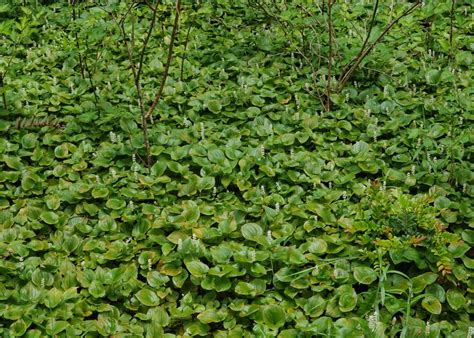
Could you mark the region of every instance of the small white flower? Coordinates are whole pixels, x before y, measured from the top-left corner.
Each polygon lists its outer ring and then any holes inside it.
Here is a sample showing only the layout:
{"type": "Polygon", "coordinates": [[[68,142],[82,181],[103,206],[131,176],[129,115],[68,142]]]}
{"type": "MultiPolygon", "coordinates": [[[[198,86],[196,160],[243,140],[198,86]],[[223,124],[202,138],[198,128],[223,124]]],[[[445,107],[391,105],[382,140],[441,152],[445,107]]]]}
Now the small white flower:
{"type": "Polygon", "coordinates": [[[427,321],[425,329],[425,335],[428,336],[430,335],[431,331],[431,325],[429,321],[427,321]]]}
{"type": "Polygon", "coordinates": [[[376,328],[378,320],[377,311],[375,311],[370,315],[369,315],[367,319],[369,328],[372,332],[374,332],[376,328]]]}
{"type": "Polygon", "coordinates": [[[182,248],[182,239],[178,239],[177,248],[179,250],[183,249],[182,248]]]}
{"type": "Polygon", "coordinates": [[[474,335],[474,327],[472,326],[471,325],[468,329],[468,331],[467,338],[472,338],[474,335]]]}
{"type": "Polygon", "coordinates": [[[205,127],[203,122],[201,122],[200,125],[201,136],[201,140],[204,140],[205,138],[205,127]]]}
{"type": "Polygon", "coordinates": [[[263,185],[260,187],[262,195],[265,195],[265,188],[263,185]]]}
{"type": "Polygon", "coordinates": [[[151,270],[152,268],[152,260],[150,259],[149,258],[147,262],[148,264],[148,270],[151,270]]]}
{"type": "Polygon", "coordinates": [[[262,144],[260,147],[260,153],[263,158],[265,155],[265,146],[262,144]]]}
{"type": "Polygon", "coordinates": [[[414,177],[416,170],[416,166],[414,165],[412,165],[411,169],[411,173],[414,177]]]}
{"type": "Polygon", "coordinates": [[[256,259],[256,252],[254,251],[250,251],[248,252],[248,256],[252,262],[253,261],[256,259]]]}
{"type": "Polygon", "coordinates": [[[112,131],[110,131],[109,135],[111,143],[116,143],[117,141],[117,135],[112,131]]]}
{"type": "Polygon", "coordinates": [[[115,170],[112,168],[111,170],[110,168],[110,173],[112,177],[112,178],[116,178],[117,174],[115,170]]]}
{"type": "Polygon", "coordinates": [[[273,231],[269,230],[267,232],[267,237],[268,241],[272,241],[273,240],[272,236],[272,232],[273,231]]]}
{"type": "Polygon", "coordinates": [[[277,202],[275,205],[275,209],[278,213],[280,210],[280,204],[277,202]]]}
{"type": "Polygon", "coordinates": [[[276,181],[276,187],[277,191],[281,191],[281,186],[278,181],[277,183],[276,181]]]}

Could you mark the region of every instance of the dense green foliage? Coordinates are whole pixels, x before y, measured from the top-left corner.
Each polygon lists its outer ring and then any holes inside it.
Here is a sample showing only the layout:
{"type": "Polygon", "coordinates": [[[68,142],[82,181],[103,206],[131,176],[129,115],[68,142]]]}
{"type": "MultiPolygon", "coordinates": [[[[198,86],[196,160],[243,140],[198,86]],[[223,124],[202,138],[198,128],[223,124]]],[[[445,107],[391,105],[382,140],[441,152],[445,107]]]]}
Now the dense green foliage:
{"type": "MultiPolygon", "coordinates": [[[[139,2],[126,14],[131,1],[52,3],[2,1],[0,13],[0,160],[0,336],[145,337],[205,336],[226,337],[471,337],[474,290],[472,274],[474,268],[473,150],[473,27],[471,1],[448,1],[428,0],[399,21],[361,63],[341,91],[336,89],[337,76],[361,48],[374,4],[364,0],[338,1],[333,5],[334,49],[329,49],[326,8],[314,1],[221,0],[184,3],[168,80],[148,130],[153,166],[147,167],[141,116],[129,58],[120,27],[120,17],[136,63],[153,14],[151,7],[139,2]],[[324,93],[327,89],[328,57],[333,52],[331,109],[324,109],[324,93]]],[[[162,80],[175,13],[173,0],[158,6],[157,22],[144,56],[141,87],[148,108],[162,80]]],[[[370,42],[391,21],[411,5],[404,1],[383,2],[378,10],[370,42]]]]}

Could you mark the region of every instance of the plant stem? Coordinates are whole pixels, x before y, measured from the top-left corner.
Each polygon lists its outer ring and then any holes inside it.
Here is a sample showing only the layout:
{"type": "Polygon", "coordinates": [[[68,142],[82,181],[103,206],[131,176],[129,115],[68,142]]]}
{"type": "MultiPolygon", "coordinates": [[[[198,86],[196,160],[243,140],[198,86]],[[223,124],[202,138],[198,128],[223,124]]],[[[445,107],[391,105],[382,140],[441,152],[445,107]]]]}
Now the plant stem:
{"type": "Polygon", "coordinates": [[[345,74],[348,70],[353,64],[361,55],[365,49],[369,40],[375,21],[376,15],[378,11],[379,4],[379,0],[376,0],[374,4],[374,8],[373,8],[371,21],[369,26],[369,30],[368,30],[365,38],[361,48],[359,52],[344,68],[341,74],[345,74]]]}
{"type": "Polygon", "coordinates": [[[343,88],[346,83],[363,60],[374,48],[393,27],[397,23],[404,17],[408,15],[412,12],[421,4],[421,0],[419,0],[415,3],[408,9],[401,14],[395,19],[389,23],[377,38],[376,40],[369,45],[363,50],[361,50],[352,65],[348,64],[349,65],[344,68],[348,70],[342,72],[337,85],[336,90],[338,93],[343,88]]]}
{"type": "Polygon", "coordinates": [[[188,28],[187,32],[184,46],[184,50],[181,62],[180,79],[182,81],[183,81],[184,71],[184,62],[186,58],[187,47],[188,45],[190,32],[193,26],[195,19],[196,18],[194,18],[191,24],[188,28]]]}
{"type": "MultiPolygon", "coordinates": [[[[80,43],[76,29],[75,28],[77,27],[74,27],[74,36],[76,44],[76,46],[78,50],[79,62],[81,75],[82,79],[85,79],[85,73],[83,61],[82,54],[80,50],[80,43]]],[[[77,15],[76,14],[76,7],[75,9],[76,2],[74,1],[71,2],[72,10],[72,20],[75,25],[77,15]]]]}
{"type": "Polygon", "coordinates": [[[145,115],[145,119],[148,119],[152,114],[162,95],[168,75],[171,62],[173,54],[174,41],[176,37],[178,29],[178,26],[181,8],[181,0],[176,0],[176,11],[170,43],[168,51],[168,55],[164,73],[162,81],[159,89],[153,101],[153,102],[148,111],[145,115]]]}
{"type": "Polygon", "coordinates": [[[450,47],[450,58],[452,59],[454,56],[453,40],[454,30],[454,16],[456,0],[452,0],[451,4],[450,17],[450,33],[449,37],[450,47]]]}
{"type": "MultiPolygon", "coordinates": [[[[8,108],[8,106],[5,92],[3,90],[2,94],[3,104],[5,110],[9,109],[8,108]]],[[[4,85],[4,74],[2,73],[0,73],[0,88],[3,89],[4,85]]]]}
{"type": "Polygon", "coordinates": [[[331,109],[331,98],[330,100],[331,92],[331,79],[332,75],[331,73],[332,69],[333,53],[333,40],[332,13],[332,0],[328,0],[328,25],[329,43],[328,66],[327,82],[326,95],[326,103],[325,108],[328,113],[331,109]]]}

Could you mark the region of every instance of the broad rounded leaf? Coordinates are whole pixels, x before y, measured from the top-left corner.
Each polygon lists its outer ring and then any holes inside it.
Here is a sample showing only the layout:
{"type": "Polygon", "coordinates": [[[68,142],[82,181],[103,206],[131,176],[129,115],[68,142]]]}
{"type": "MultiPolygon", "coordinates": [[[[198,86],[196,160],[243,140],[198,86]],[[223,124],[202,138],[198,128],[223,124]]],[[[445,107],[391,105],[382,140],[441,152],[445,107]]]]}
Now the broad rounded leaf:
{"type": "Polygon", "coordinates": [[[59,220],[59,218],[57,214],[51,211],[43,211],[40,216],[41,220],[50,225],[57,224],[59,220]]]}
{"type": "Polygon", "coordinates": [[[442,306],[439,300],[433,296],[431,295],[427,295],[422,301],[422,307],[428,311],[433,314],[440,314],[442,309],[442,306]]]}
{"type": "Polygon", "coordinates": [[[437,280],[438,276],[436,273],[428,272],[423,274],[422,274],[413,278],[412,280],[413,288],[413,292],[415,293],[419,293],[423,291],[425,287],[433,283],[437,280]]]}
{"type": "Polygon", "coordinates": [[[368,285],[375,281],[377,278],[377,274],[372,268],[364,266],[359,266],[354,268],[354,277],[359,283],[368,285]]]}
{"type": "Polygon", "coordinates": [[[449,289],[446,294],[446,297],[449,305],[455,310],[457,310],[461,308],[466,304],[466,300],[464,296],[460,291],[452,289],[449,289]]]}
{"type": "Polygon", "coordinates": [[[111,199],[107,200],[106,205],[107,208],[114,210],[119,210],[125,208],[126,204],[127,203],[123,200],[112,198],[114,199],[111,199]]]}
{"type": "Polygon", "coordinates": [[[135,294],[136,297],[143,305],[150,306],[150,307],[159,305],[160,301],[160,299],[155,292],[148,289],[142,289],[135,294]]]}
{"type": "Polygon", "coordinates": [[[198,320],[205,324],[214,323],[222,321],[223,317],[219,310],[212,309],[208,309],[200,313],[197,317],[198,320]]]}
{"type": "Polygon", "coordinates": [[[94,198],[104,198],[108,196],[109,192],[109,190],[105,187],[97,187],[93,189],[91,193],[94,198]]]}
{"type": "Polygon", "coordinates": [[[89,293],[95,298],[100,298],[104,296],[105,296],[105,289],[103,285],[99,282],[95,280],[93,281],[92,281],[89,287],[89,293]]]}
{"type": "Polygon", "coordinates": [[[309,252],[320,255],[326,253],[328,246],[326,241],[322,239],[316,238],[310,242],[308,249],[309,252]]]}
{"type": "Polygon", "coordinates": [[[17,337],[24,336],[25,333],[28,327],[24,320],[23,319],[19,319],[10,326],[10,331],[13,336],[17,337]]]}
{"type": "Polygon", "coordinates": [[[263,318],[264,324],[273,329],[276,329],[283,326],[285,324],[286,320],[286,315],[284,310],[280,306],[276,305],[268,305],[266,306],[265,306],[262,312],[262,316],[263,318]]]}
{"type": "Polygon", "coordinates": [[[217,100],[210,100],[207,102],[207,106],[210,112],[217,113],[221,111],[222,107],[221,103],[217,100]]]}
{"type": "Polygon", "coordinates": [[[209,271],[209,267],[205,264],[201,262],[198,260],[191,260],[193,261],[185,262],[186,269],[190,272],[192,276],[197,277],[204,277],[207,273],[209,271]]]}
{"type": "Polygon", "coordinates": [[[261,236],[263,233],[263,231],[259,224],[253,223],[247,223],[242,226],[241,231],[244,238],[250,240],[255,240],[257,236],[261,236]]]}

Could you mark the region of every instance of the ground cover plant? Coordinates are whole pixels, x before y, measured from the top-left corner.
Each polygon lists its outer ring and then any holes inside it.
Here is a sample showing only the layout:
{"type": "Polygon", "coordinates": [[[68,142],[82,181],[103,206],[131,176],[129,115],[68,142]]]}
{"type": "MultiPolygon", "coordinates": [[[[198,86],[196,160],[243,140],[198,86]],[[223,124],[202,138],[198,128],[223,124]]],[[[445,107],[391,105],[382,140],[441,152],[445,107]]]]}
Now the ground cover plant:
{"type": "Polygon", "coordinates": [[[473,136],[473,9],[470,1],[268,0],[161,1],[5,1],[0,6],[0,335],[4,337],[195,337],[471,337],[474,333],[471,317],[473,312],[473,136]]]}

